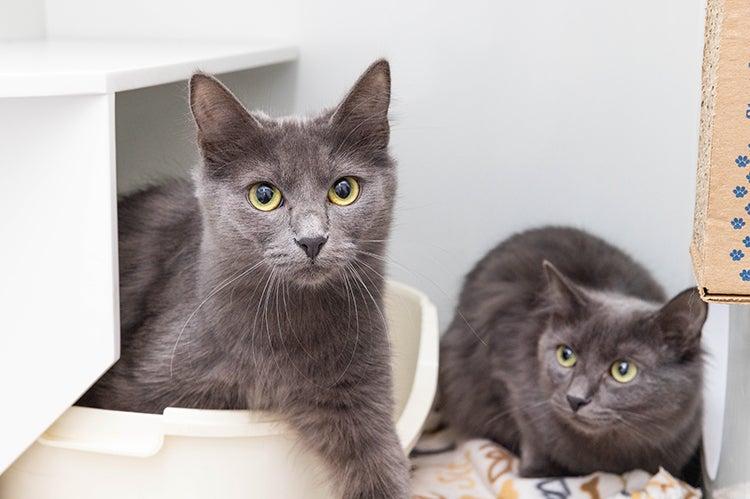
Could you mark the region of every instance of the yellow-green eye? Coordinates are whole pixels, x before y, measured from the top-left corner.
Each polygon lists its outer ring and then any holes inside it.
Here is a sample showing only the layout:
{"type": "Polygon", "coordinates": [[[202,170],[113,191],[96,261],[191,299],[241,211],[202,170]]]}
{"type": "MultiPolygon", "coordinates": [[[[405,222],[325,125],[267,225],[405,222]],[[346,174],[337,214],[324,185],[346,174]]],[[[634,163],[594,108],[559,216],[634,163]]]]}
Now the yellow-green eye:
{"type": "Polygon", "coordinates": [[[635,364],[627,360],[618,360],[612,364],[610,371],[613,378],[620,383],[627,383],[633,380],[637,374],[638,370],[635,364]]]}
{"type": "Polygon", "coordinates": [[[572,367],[576,364],[577,360],[576,354],[574,352],[569,346],[565,345],[559,345],[556,351],[556,356],[559,363],[561,366],[568,368],[572,367]]]}
{"type": "Polygon", "coordinates": [[[282,203],[282,195],[279,189],[269,183],[263,182],[252,185],[248,190],[247,197],[251,204],[258,210],[267,212],[276,209],[282,203]]]}
{"type": "Polygon", "coordinates": [[[328,191],[328,199],[333,203],[340,206],[347,206],[353,203],[357,198],[360,190],[358,181],[352,177],[345,177],[338,179],[328,191]]]}

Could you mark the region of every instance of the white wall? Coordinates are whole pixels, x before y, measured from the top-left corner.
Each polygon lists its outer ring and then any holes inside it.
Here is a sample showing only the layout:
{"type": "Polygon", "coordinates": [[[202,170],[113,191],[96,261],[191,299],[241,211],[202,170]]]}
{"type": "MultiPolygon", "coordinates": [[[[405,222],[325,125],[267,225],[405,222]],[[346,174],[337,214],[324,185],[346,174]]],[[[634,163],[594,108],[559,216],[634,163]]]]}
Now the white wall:
{"type": "Polygon", "coordinates": [[[0,0],[0,40],[11,40],[35,38],[42,36],[45,31],[45,17],[44,0],[0,0]]]}
{"type": "MultiPolygon", "coordinates": [[[[598,0],[548,0],[380,1],[222,0],[133,0],[129,2],[102,2],[95,0],[46,0],[48,32],[53,35],[237,38],[274,35],[298,40],[302,50],[298,71],[288,70],[297,87],[278,90],[269,103],[277,110],[307,111],[335,103],[364,67],[376,57],[386,56],[392,61],[394,88],[394,151],[401,164],[397,222],[391,256],[411,271],[394,266],[393,274],[426,290],[440,306],[442,320],[447,322],[462,276],[485,251],[514,231],[546,223],[573,224],[606,236],[644,262],[672,292],[690,284],[689,246],[696,153],[703,12],[701,0],[602,2],[598,0]]],[[[118,139],[127,141],[131,152],[117,159],[124,164],[187,160],[183,152],[167,157],[163,143],[133,128],[142,123],[167,130],[175,144],[186,144],[184,114],[179,111],[180,85],[163,91],[172,92],[171,111],[162,114],[146,108],[118,120],[118,139]]],[[[259,80],[250,73],[233,77],[229,84],[251,99],[248,105],[262,107],[269,102],[256,86],[259,80]]]]}
{"type": "Polygon", "coordinates": [[[275,37],[290,39],[296,38],[300,11],[299,0],[107,0],[43,0],[46,6],[48,35],[53,36],[129,38],[228,39],[275,37]]]}
{"type": "Polygon", "coordinates": [[[672,292],[690,284],[689,248],[696,157],[703,13],[701,0],[602,2],[598,0],[557,1],[553,0],[440,2],[384,0],[372,3],[321,1],[303,3],[297,103],[301,111],[332,103],[372,59],[386,55],[392,62],[395,101],[393,145],[401,166],[398,217],[392,248],[393,258],[414,272],[394,268],[394,274],[425,289],[438,302],[444,327],[463,275],[484,252],[512,232],[540,224],[573,224],[601,234],[642,260],[672,292]]]}

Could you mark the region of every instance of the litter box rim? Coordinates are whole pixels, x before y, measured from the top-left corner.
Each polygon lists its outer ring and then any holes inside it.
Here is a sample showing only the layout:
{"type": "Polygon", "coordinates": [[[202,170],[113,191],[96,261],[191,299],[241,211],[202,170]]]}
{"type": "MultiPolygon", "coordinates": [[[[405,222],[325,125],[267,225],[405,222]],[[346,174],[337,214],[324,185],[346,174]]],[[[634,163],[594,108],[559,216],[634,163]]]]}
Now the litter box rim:
{"type": "MultiPolygon", "coordinates": [[[[103,454],[136,457],[151,457],[161,450],[165,437],[231,438],[276,436],[285,435],[294,440],[295,432],[275,414],[263,411],[231,410],[211,410],[168,407],[160,414],[152,414],[109,410],[75,406],[68,409],[36,442],[42,446],[103,454]]],[[[413,448],[431,408],[437,387],[439,346],[439,332],[437,311],[434,305],[424,293],[410,286],[394,281],[387,281],[387,295],[414,301],[419,309],[420,329],[416,362],[410,390],[402,411],[396,422],[397,434],[406,453],[413,448]]]]}

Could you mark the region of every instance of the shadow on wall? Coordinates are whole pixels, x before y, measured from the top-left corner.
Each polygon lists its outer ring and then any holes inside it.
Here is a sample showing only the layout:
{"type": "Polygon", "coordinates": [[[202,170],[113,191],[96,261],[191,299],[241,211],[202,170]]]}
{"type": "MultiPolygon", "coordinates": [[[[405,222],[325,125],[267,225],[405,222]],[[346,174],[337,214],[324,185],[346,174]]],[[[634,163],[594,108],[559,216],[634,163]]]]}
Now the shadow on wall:
{"type": "MultiPolygon", "coordinates": [[[[169,178],[186,176],[198,161],[198,151],[194,141],[195,133],[193,121],[189,109],[187,83],[182,81],[174,83],[120,93],[116,94],[117,176],[118,194],[125,194],[169,178]]],[[[295,106],[295,89],[297,82],[297,63],[295,62],[218,75],[220,79],[251,109],[261,109],[275,116],[291,114],[295,106]]]]}

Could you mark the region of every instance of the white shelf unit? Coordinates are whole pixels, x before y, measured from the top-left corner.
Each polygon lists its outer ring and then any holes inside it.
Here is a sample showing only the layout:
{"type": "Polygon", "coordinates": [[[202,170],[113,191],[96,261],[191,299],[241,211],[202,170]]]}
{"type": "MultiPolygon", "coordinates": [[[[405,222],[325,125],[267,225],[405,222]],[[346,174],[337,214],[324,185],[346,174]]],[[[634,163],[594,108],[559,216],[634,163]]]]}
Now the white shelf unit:
{"type": "Polygon", "coordinates": [[[0,312],[4,320],[0,336],[0,376],[3,400],[0,422],[0,473],[119,357],[119,311],[117,255],[115,93],[187,79],[196,69],[220,74],[293,61],[299,53],[294,45],[269,42],[247,42],[56,40],[0,42],[0,268],[0,312]]]}
{"type": "Polygon", "coordinates": [[[146,87],[185,79],[197,69],[213,73],[224,73],[295,60],[299,51],[293,45],[263,41],[254,43],[240,42],[235,43],[162,40],[154,41],[40,40],[34,41],[0,42],[0,98],[107,94],[146,87]]]}

